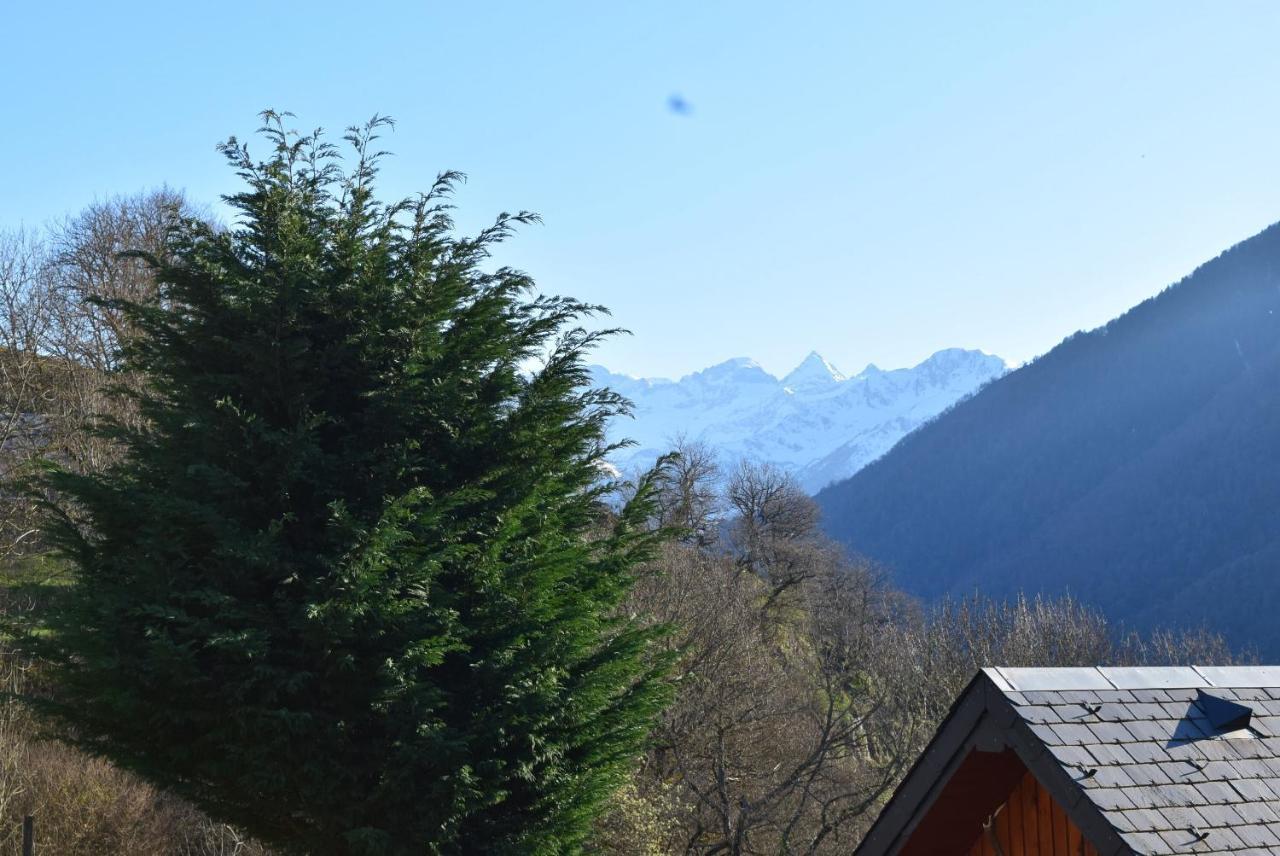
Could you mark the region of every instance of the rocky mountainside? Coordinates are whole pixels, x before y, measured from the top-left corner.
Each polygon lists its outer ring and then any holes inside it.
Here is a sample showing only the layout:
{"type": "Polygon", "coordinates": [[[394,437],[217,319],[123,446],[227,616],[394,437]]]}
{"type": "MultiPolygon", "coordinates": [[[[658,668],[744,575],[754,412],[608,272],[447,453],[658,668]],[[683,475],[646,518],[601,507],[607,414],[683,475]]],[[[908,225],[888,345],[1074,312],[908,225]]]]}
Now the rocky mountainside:
{"type": "Polygon", "coordinates": [[[810,492],[851,475],[892,448],[906,434],[1008,370],[1003,360],[980,351],[951,349],[938,352],[915,367],[885,371],[871,365],[848,377],[815,352],[780,380],[748,358],[733,359],[676,380],[633,378],[593,366],[593,382],[625,394],[635,405],[634,420],[617,420],[610,428],[611,441],[628,436],[638,444],[618,454],[613,462],[624,473],[648,466],[680,436],[701,441],[717,450],[727,463],[743,458],[773,463],[795,474],[810,492]]]}

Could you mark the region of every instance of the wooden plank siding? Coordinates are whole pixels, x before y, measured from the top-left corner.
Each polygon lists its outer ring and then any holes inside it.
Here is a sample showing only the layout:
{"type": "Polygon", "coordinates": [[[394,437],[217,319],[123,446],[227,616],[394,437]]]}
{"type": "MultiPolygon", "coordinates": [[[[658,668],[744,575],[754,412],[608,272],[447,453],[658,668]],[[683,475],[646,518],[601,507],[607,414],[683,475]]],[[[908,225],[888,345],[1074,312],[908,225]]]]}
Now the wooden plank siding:
{"type": "Polygon", "coordinates": [[[1098,856],[1096,849],[1084,839],[1080,831],[1069,819],[1064,811],[1032,775],[1029,771],[1010,794],[1004,804],[995,816],[991,832],[981,831],[966,852],[968,856],[1098,856]]]}

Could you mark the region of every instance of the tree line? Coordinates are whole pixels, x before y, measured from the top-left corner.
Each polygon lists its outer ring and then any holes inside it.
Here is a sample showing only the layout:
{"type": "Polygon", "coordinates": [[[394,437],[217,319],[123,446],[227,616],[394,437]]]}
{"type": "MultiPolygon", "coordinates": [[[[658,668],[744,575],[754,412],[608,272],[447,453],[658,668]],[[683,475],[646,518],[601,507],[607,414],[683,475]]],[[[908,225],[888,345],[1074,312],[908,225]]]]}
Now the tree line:
{"type": "Polygon", "coordinates": [[[539,293],[526,273],[489,264],[489,251],[534,215],[504,215],[477,237],[458,236],[449,217],[452,172],[421,196],[383,202],[375,193],[383,119],[349,130],[350,167],[324,135],[292,133],[283,114],[265,113],[263,159],[234,137],[221,147],[242,188],[225,198],[237,220],[223,225],[172,190],[98,203],[47,231],[0,238],[0,392],[3,402],[4,661],[14,693],[0,727],[1,820],[37,812],[56,852],[503,853],[839,853],[852,848],[974,671],[984,665],[1231,662],[1233,654],[1211,633],[1120,634],[1100,613],[1069,599],[992,601],[979,596],[927,607],[898,592],[884,573],[823,537],[815,503],[781,470],[749,461],[724,472],[712,449],[679,439],[655,469],[626,480],[608,477],[604,424],[627,413],[623,398],[589,386],[583,358],[600,338],[599,307],[539,293]],[[86,803],[86,792],[120,797],[86,803]]]}

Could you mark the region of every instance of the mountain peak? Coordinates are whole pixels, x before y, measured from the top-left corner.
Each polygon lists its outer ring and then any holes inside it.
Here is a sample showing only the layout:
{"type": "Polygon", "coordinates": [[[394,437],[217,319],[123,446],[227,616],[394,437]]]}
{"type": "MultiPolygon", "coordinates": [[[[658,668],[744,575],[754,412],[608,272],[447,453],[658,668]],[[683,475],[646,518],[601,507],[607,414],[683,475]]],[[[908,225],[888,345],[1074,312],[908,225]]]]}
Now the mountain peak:
{"type": "Polygon", "coordinates": [[[1002,373],[1009,369],[1008,363],[1001,358],[976,349],[948,348],[936,352],[917,365],[915,370],[944,375],[964,371],[997,372],[1002,373]]]}
{"type": "Polygon", "coordinates": [[[799,365],[782,379],[782,384],[791,389],[821,387],[833,385],[845,381],[847,377],[817,352],[812,350],[799,365]]]}
{"type": "Polygon", "coordinates": [[[694,380],[704,382],[723,382],[730,379],[755,383],[764,382],[776,383],[776,379],[762,368],[755,360],[745,357],[739,357],[730,359],[683,377],[680,382],[694,380]]]}
{"type": "Polygon", "coordinates": [[[929,363],[954,363],[981,360],[989,357],[984,351],[952,347],[938,350],[922,362],[929,363]]]}

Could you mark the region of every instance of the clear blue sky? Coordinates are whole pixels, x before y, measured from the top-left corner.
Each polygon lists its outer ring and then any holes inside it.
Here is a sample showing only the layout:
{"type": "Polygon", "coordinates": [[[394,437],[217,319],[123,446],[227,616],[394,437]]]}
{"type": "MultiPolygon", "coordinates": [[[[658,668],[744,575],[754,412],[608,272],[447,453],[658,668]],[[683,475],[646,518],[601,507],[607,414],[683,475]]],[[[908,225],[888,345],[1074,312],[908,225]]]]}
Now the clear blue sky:
{"type": "Polygon", "coordinates": [[[379,111],[399,120],[383,185],[396,195],[424,189],[437,171],[452,167],[469,173],[459,222],[472,230],[501,209],[534,208],[546,219],[507,248],[502,259],[532,272],[544,289],[606,303],[635,336],[605,346],[599,361],[631,373],[677,375],[735,355],[747,355],[782,373],[815,348],[844,369],[911,364],[942,346],[979,347],[1018,362],[1045,351],[1068,333],[1103,322],[1280,217],[1280,4],[1270,2],[940,3],[581,2],[138,3],[10,3],[5,10],[0,154],[6,166],[0,199],[0,227],[38,224],[100,197],[169,183],[204,201],[236,187],[213,145],[230,134],[248,135],[261,107],[293,110],[300,126],[339,129],[379,111]],[[674,93],[692,105],[688,116],[667,108],[674,93]]]}

